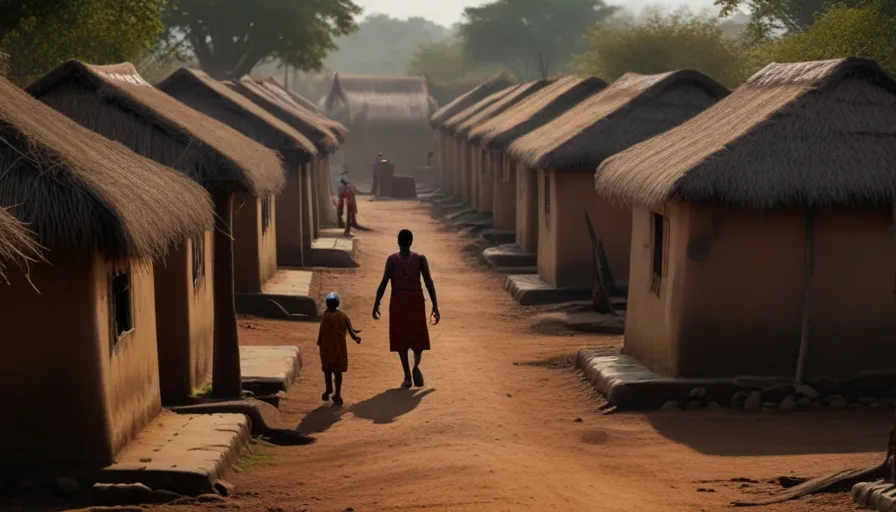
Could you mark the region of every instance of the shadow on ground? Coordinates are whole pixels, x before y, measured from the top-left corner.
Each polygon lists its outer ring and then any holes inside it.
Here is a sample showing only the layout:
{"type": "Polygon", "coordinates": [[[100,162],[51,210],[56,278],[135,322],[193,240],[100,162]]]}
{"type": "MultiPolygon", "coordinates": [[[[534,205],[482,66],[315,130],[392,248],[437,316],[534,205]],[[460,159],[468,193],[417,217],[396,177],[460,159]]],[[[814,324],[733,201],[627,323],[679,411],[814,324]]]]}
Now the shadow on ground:
{"type": "Polygon", "coordinates": [[[357,417],[370,420],[375,424],[388,424],[393,422],[399,417],[412,411],[419,405],[423,398],[435,391],[435,388],[417,392],[410,389],[398,388],[385,391],[371,398],[356,404],[349,409],[357,417]]]}
{"type": "Polygon", "coordinates": [[[851,411],[813,411],[782,413],[750,413],[742,411],[698,412],[655,412],[646,414],[646,418],[659,433],[672,441],[686,445],[703,454],[726,456],[756,456],[822,454],[870,453],[886,451],[889,431],[892,427],[892,413],[880,411],[851,411]]]}

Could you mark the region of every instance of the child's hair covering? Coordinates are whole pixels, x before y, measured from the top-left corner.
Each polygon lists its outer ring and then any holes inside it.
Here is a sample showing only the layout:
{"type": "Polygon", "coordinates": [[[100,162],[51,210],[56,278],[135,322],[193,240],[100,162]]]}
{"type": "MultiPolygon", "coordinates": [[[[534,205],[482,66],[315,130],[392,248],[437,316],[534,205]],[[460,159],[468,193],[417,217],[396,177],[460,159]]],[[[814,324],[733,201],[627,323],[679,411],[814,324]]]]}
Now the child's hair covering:
{"type": "Polygon", "coordinates": [[[328,305],[331,303],[335,303],[337,306],[340,302],[340,298],[339,295],[335,292],[330,292],[326,297],[325,301],[328,305]]]}

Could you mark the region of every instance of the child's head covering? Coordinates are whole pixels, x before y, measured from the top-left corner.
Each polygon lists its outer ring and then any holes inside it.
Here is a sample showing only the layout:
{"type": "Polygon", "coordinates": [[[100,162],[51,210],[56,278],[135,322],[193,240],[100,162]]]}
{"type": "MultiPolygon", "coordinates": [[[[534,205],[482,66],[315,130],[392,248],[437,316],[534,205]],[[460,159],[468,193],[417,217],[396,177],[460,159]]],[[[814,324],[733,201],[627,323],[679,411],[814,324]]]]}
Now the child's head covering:
{"type": "Polygon", "coordinates": [[[338,307],[340,303],[340,299],[339,295],[335,292],[330,292],[326,297],[325,301],[328,307],[334,307],[332,308],[338,307]]]}

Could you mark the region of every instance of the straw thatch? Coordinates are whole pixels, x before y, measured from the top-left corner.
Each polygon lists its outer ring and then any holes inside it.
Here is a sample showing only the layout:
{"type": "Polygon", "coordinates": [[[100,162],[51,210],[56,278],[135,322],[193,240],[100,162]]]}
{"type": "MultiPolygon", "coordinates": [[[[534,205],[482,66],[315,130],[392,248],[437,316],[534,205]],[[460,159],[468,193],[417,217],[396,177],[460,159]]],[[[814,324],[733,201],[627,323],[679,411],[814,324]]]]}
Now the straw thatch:
{"type": "Polygon", "coordinates": [[[344,143],[348,134],[348,130],[344,125],[325,116],[319,110],[313,103],[297,93],[281,85],[273,77],[258,77],[244,76],[241,80],[245,81],[247,80],[262,86],[264,90],[291,107],[312,114],[318,122],[330,130],[340,144],[344,143]]]}
{"type": "Polygon", "coordinates": [[[519,87],[457,125],[454,130],[456,135],[463,138],[468,136],[470,132],[478,126],[499,115],[535,93],[550,85],[553,82],[549,80],[539,80],[523,84],[519,87]]]}
{"type": "Polygon", "coordinates": [[[206,186],[219,182],[233,183],[243,187],[260,197],[279,191],[285,181],[282,163],[277,154],[228,126],[189,107],[148,84],[129,63],[106,66],[95,66],[72,60],[58,67],[28,87],[30,93],[90,129],[120,142],[140,154],[181,171],[206,186]]]}
{"type": "Polygon", "coordinates": [[[316,147],[308,138],[251,101],[200,70],[180,68],[156,85],[157,88],[190,107],[234,128],[244,135],[284,154],[290,153],[295,155],[300,162],[308,161],[318,153],[316,147]]]}
{"type": "Polygon", "coordinates": [[[291,106],[274,96],[257,83],[249,79],[244,79],[237,81],[228,81],[225,86],[257,105],[277,118],[297,130],[311,140],[320,153],[331,154],[339,148],[339,142],[330,130],[320,122],[317,116],[303,109],[291,106]]]}
{"type": "Polygon", "coordinates": [[[340,104],[346,108],[352,123],[389,124],[428,124],[433,106],[430,99],[426,82],[423,77],[401,77],[362,75],[347,75],[336,73],[331,88],[324,101],[324,108],[328,112],[338,109],[340,104]]]}
{"type": "Polygon", "coordinates": [[[602,91],[590,97],[559,117],[518,139],[508,147],[508,153],[528,167],[558,170],[587,170],[592,172],[604,159],[635,144],[682,123],[704,110],[729,93],[727,89],[710,78],[696,71],[684,70],[653,75],[626,74],[602,91]]]}
{"type": "Polygon", "coordinates": [[[523,85],[515,84],[507,87],[491,94],[470,106],[458,112],[441,123],[439,129],[444,132],[449,134],[453,134],[456,128],[465,121],[521,87],[523,85]]]}
{"type": "Polygon", "coordinates": [[[683,125],[606,160],[595,177],[601,193],[650,206],[657,206],[672,198],[685,201],[725,203],[760,209],[782,207],[825,207],[839,205],[879,205],[891,203],[896,185],[896,80],[873,61],[853,58],[790,64],[770,64],[724,100],[683,125]]]}
{"type": "Polygon", "coordinates": [[[565,77],[533,94],[528,98],[499,115],[473,129],[470,133],[470,141],[489,149],[505,149],[515,140],[551,121],[587,98],[606,88],[607,84],[599,78],[591,77],[583,79],[576,77],[565,77]]]}
{"type": "Polygon", "coordinates": [[[5,208],[0,207],[0,279],[4,278],[4,272],[9,264],[17,265],[22,268],[30,262],[41,258],[39,247],[29,230],[17,219],[10,214],[5,208]]]}
{"type": "Polygon", "coordinates": [[[506,89],[512,85],[509,81],[499,77],[496,77],[485,82],[470,90],[439,109],[431,116],[430,121],[432,128],[439,128],[443,123],[458,113],[472,106],[491,95],[500,91],[506,89]]]}
{"type": "Polygon", "coordinates": [[[64,248],[84,252],[98,250],[111,257],[163,257],[171,246],[200,235],[212,226],[212,209],[210,197],[201,187],[179,173],[136,154],[119,144],[92,132],[26,94],[4,79],[0,79],[0,169],[0,205],[11,207],[11,212],[34,232],[42,245],[52,249],[64,248]]]}

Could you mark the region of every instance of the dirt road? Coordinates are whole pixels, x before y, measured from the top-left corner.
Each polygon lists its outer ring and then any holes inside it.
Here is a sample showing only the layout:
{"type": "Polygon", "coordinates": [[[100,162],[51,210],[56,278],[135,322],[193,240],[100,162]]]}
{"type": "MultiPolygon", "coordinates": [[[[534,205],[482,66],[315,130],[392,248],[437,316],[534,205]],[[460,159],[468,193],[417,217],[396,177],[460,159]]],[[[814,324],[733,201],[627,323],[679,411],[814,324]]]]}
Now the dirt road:
{"type": "MultiPolygon", "coordinates": [[[[349,369],[344,386],[345,407],[339,411],[319,402],[323,387],[315,347],[317,325],[241,319],[241,341],[247,344],[296,344],[306,361],[301,378],[282,407],[283,420],[318,439],[314,445],[295,447],[262,447],[232,479],[239,492],[229,505],[240,510],[329,511],[484,511],[711,511],[727,509],[728,500],[776,488],[767,481],[785,475],[810,476],[876,460],[885,448],[891,413],[852,411],[837,413],[749,414],[733,412],[676,412],[602,415],[594,410],[601,404],[569,366],[569,358],[582,346],[620,346],[621,339],[533,327],[537,310],[517,306],[503,290],[501,278],[478,267],[462,249],[469,241],[442,229],[417,202],[362,202],[360,221],[377,231],[360,234],[360,268],[325,271],[320,294],[335,290],[343,296],[343,308],[362,331],[363,344],[349,346],[349,369]],[[397,356],[388,352],[388,320],[372,321],[370,310],[387,255],[397,250],[395,236],[402,227],[415,231],[415,249],[430,258],[444,321],[432,330],[433,350],[424,356],[425,389],[413,391],[396,390],[403,377],[397,356]]],[[[829,511],[854,509],[847,495],[815,497],[762,510],[829,511]]],[[[189,510],[194,506],[176,506],[171,510],[189,510]]],[[[388,293],[382,310],[387,315],[388,293]]]]}

